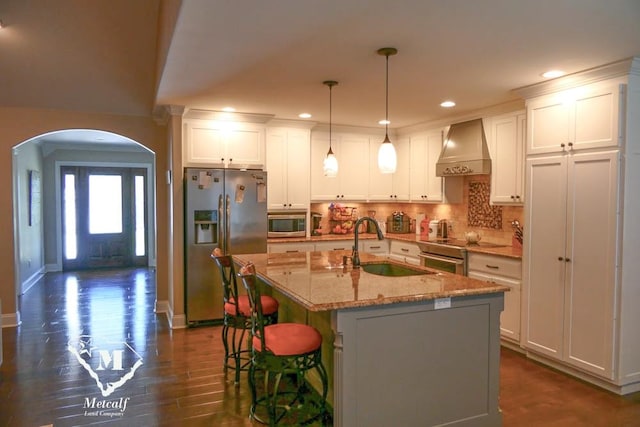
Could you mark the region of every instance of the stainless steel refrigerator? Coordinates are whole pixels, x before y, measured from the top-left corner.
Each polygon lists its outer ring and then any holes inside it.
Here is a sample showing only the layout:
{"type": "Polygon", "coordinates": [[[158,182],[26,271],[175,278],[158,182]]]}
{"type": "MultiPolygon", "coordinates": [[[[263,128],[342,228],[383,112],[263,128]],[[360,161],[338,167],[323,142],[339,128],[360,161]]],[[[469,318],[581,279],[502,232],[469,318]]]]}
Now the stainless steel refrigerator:
{"type": "Polygon", "coordinates": [[[223,318],[223,291],[219,272],[210,256],[214,248],[218,247],[226,254],[266,253],[267,249],[267,173],[262,171],[242,170],[186,168],[184,178],[185,192],[185,311],[189,327],[211,322],[223,318]]]}

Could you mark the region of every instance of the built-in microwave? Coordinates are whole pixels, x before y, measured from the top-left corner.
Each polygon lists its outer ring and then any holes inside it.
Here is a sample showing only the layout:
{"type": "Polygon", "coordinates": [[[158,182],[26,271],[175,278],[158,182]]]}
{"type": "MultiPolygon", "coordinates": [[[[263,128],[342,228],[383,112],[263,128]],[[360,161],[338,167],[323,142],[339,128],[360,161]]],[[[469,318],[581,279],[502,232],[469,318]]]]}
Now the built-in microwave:
{"type": "Polygon", "coordinates": [[[293,237],[306,237],[306,225],[307,217],[306,212],[270,212],[268,215],[268,238],[293,237]]]}

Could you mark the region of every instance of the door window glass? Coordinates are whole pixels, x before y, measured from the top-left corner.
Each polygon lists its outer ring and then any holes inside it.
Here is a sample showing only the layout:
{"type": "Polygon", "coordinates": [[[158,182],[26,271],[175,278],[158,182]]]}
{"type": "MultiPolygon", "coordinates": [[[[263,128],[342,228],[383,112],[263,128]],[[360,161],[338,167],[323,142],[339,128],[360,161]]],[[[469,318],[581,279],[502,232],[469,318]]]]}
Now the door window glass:
{"type": "Polygon", "coordinates": [[[107,234],[122,233],[123,229],[122,212],[122,178],[118,175],[89,175],[89,230],[90,234],[107,234]]]}
{"type": "Polygon", "coordinates": [[[136,175],[134,181],[135,207],[135,256],[143,256],[146,254],[145,241],[145,205],[144,176],[136,175]]]}
{"type": "Polygon", "coordinates": [[[64,174],[64,192],[63,196],[64,212],[64,225],[65,234],[64,239],[65,243],[64,247],[65,251],[64,255],[66,259],[73,260],[77,258],[77,236],[76,232],[77,228],[76,207],[75,174],[64,174]]]}

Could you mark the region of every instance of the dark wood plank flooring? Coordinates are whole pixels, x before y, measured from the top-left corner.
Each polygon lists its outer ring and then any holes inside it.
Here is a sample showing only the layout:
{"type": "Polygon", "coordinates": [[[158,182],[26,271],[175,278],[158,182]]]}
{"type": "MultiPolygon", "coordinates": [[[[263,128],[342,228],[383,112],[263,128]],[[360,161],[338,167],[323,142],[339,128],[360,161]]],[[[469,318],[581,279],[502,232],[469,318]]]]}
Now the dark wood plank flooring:
{"type": "MultiPolygon", "coordinates": [[[[180,330],[169,330],[164,314],[154,314],[155,290],[154,271],[147,268],[68,273],[50,273],[21,298],[22,326],[3,329],[4,362],[0,369],[0,426],[74,426],[103,424],[129,426],[255,426],[247,417],[250,397],[244,374],[240,386],[234,385],[232,372],[225,374],[222,365],[223,353],[219,325],[180,330]],[[101,394],[96,382],[69,349],[80,336],[93,338],[98,349],[103,342],[110,342],[117,349],[119,343],[128,343],[143,363],[127,381],[106,398],[101,394]],[[84,407],[95,398],[97,402],[127,402],[126,409],[112,408],[100,409],[84,407]]],[[[504,426],[640,426],[640,393],[621,397],[537,364],[510,350],[503,348],[501,364],[501,392],[500,403],[504,416],[504,426]]],[[[132,361],[126,358],[120,363],[114,351],[102,360],[106,372],[123,364],[123,373],[132,361]]]]}

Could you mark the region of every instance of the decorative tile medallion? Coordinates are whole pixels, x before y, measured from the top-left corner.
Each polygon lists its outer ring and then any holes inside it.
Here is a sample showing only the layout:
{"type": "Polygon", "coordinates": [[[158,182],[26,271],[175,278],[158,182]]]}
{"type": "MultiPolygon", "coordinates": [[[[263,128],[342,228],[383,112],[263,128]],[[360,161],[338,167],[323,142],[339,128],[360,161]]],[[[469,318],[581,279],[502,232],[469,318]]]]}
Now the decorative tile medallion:
{"type": "Polygon", "coordinates": [[[469,182],[469,189],[468,220],[468,226],[482,227],[496,229],[502,229],[502,206],[490,206],[490,184],[487,182],[469,182]]]}

